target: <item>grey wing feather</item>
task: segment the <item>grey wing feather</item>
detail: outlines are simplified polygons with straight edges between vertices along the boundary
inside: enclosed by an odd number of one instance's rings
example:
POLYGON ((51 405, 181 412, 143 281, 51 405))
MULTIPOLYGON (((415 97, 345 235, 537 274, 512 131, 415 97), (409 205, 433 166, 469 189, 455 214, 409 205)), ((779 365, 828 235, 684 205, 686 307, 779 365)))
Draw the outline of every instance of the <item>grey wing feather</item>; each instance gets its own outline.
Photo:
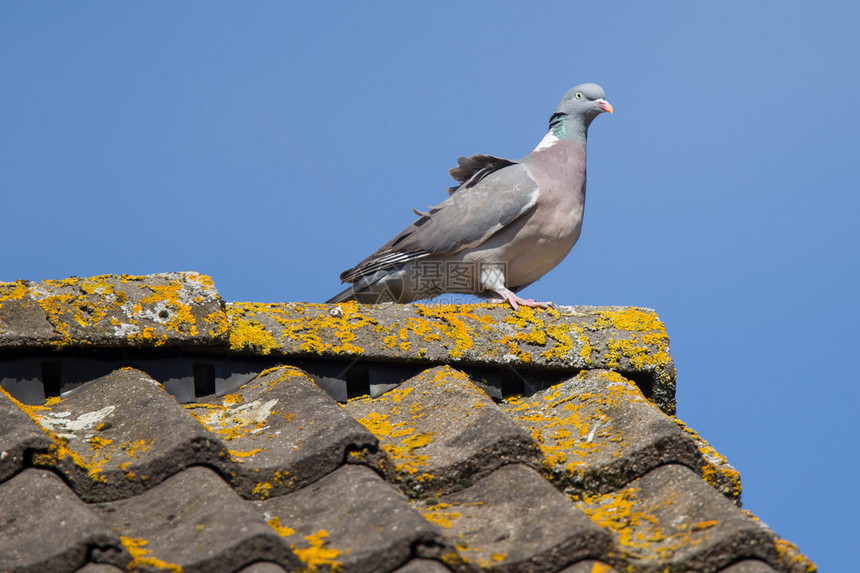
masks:
POLYGON ((463 187, 409 226, 376 252, 353 268, 341 274, 341 281, 354 282, 362 277, 379 270, 399 267, 406 263, 432 255, 449 255, 481 244, 503 228, 533 209, 538 199, 539 189, 525 165, 514 163, 483 176, 481 181, 469 187, 463 187))
POLYGON ((489 174, 505 167, 516 164, 515 161, 488 155, 481 154, 477 154, 469 157, 459 157, 457 166, 449 170, 449 173, 452 178, 459 182, 459 185, 447 188, 449 193, 453 193, 460 189, 474 186, 489 174))

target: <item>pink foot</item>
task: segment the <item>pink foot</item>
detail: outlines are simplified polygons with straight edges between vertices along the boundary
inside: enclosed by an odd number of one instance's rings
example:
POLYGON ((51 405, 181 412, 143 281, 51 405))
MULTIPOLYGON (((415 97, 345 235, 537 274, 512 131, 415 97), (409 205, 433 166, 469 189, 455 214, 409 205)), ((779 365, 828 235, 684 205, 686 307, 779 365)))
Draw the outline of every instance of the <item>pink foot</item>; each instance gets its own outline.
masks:
POLYGON ((508 303, 515 310, 522 306, 533 308, 547 308, 553 304, 552 302, 543 302, 532 299, 524 299, 516 295, 515 293, 508 291, 503 298, 489 300, 490 303, 501 304, 508 303))

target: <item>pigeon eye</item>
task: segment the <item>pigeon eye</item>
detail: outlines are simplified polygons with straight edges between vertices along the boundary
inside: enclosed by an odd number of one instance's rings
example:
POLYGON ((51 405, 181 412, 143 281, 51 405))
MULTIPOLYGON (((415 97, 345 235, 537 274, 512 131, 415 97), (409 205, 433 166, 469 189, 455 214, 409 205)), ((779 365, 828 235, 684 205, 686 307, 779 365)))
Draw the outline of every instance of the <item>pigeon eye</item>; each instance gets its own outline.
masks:
POLYGON ((577 92, 575 95, 575 97, 577 100, 581 100, 583 98, 583 94, 581 92, 577 92))

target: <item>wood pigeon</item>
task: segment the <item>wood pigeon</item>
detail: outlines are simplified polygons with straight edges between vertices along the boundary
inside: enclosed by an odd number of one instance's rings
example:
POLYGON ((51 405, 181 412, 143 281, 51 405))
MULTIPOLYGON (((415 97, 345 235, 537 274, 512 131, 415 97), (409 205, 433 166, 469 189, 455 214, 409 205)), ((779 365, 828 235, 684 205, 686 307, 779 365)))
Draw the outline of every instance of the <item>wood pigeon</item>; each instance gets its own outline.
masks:
POLYGON ((568 90, 550 119, 548 132, 533 151, 518 161, 483 155, 458 158, 458 165, 448 172, 460 184, 449 189, 449 198, 427 212, 414 211, 419 218, 355 267, 342 273, 339 279, 352 285, 326 302, 333 303, 354 300, 362 303, 405 302, 429 298, 445 293, 465 293, 488 297, 517 309, 519 305, 546 308, 550 303, 521 298, 516 293, 537 280, 561 262, 579 238, 583 218, 586 183, 586 142, 588 126, 602 112, 612 113, 613 108, 604 98, 604 90, 596 84, 585 83, 568 90))

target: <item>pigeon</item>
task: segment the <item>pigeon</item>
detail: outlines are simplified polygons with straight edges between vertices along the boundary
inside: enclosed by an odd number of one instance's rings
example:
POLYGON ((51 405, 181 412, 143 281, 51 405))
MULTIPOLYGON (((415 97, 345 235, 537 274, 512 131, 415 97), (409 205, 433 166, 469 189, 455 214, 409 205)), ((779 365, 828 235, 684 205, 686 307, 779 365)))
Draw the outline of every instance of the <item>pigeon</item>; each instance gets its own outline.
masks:
POLYGON ((586 149, 587 131, 592 121, 602 112, 614 112, 601 87, 591 82, 574 86, 566 93, 550 118, 548 131, 533 151, 517 161, 481 154, 458 158, 458 166, 448 170, 457 185, 448 189, 449 195, 443 202, 425 212, 414 210, 418 218, 373 254, 340 275, 340 280, 351 285, 326 302, 337 303, 353 300, 363 303, 406 302, 432 298, 445 293, 459 293, 477 295, 516 309, 520 306, 546 308, 553 303, 522 298, 516 294, 539 279, 563 260, 580 237, 583 217, 586 185, 586 149))

